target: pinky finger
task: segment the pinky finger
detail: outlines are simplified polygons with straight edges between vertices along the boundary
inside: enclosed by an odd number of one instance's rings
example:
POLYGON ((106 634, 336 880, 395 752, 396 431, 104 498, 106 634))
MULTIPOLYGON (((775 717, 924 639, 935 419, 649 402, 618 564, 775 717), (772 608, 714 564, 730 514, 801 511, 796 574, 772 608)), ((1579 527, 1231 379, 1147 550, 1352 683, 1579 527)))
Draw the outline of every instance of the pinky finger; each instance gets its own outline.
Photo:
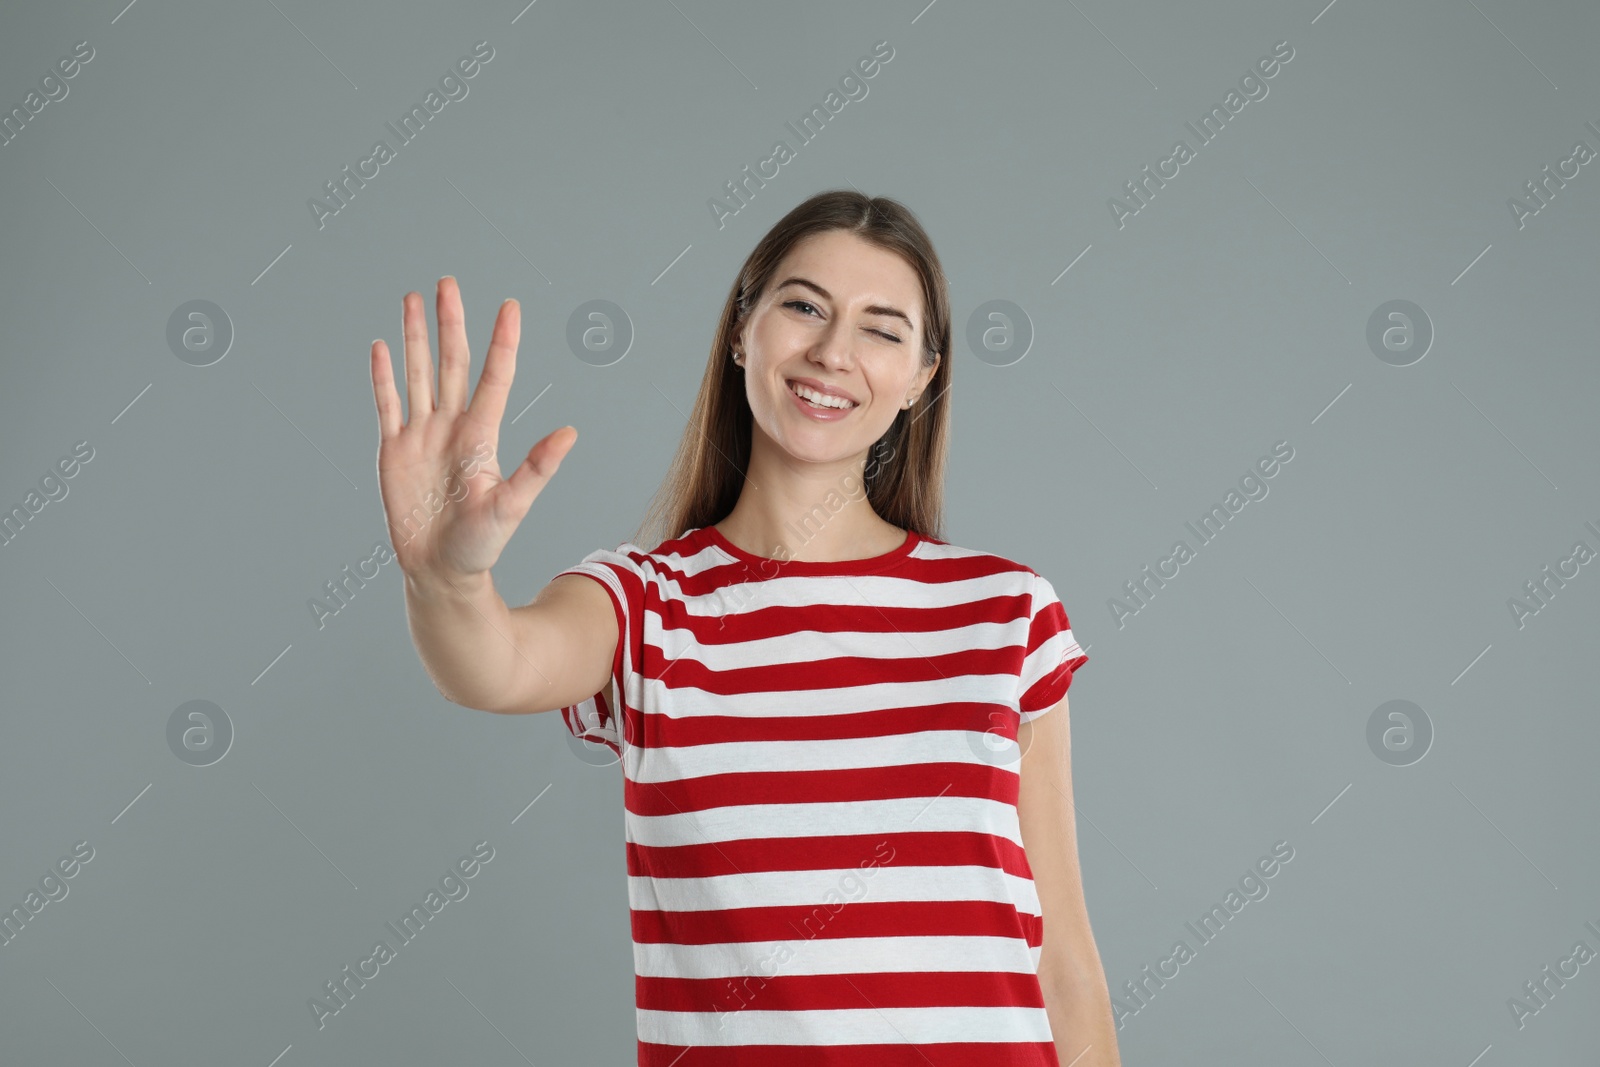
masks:
POLYGON ((380 431, 380 441, 386 441, 398 434, 402 426, 401 404, 395 387, 390 353, 385 342, 380 339, 373 341, 371 353, 371 373, 380 431))

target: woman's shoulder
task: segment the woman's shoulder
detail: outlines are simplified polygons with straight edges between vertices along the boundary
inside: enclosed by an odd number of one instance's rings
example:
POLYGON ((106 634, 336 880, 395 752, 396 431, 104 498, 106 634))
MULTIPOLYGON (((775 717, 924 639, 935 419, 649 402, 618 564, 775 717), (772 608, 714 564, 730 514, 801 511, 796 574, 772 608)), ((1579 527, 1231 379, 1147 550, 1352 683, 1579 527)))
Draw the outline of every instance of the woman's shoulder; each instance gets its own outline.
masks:
POLYGON ((649 548, 631 540, 622 542, 614 548, 595 549, 583 562, 601 562, 631 570, 642 575, 663 571, 671 572, 699 568, 695 561, 704 555, 706 547, 701 527, 666 539, 649 548))
POLYGON ((985 574, 1010 575, 1022 580, 1029 580, 1040 573, 1028 564, 993 551, 968 546, 951 542, 926 534, 918 533, 920 541, 916 555, 924 560, 948 562, 957 568, 985 574))

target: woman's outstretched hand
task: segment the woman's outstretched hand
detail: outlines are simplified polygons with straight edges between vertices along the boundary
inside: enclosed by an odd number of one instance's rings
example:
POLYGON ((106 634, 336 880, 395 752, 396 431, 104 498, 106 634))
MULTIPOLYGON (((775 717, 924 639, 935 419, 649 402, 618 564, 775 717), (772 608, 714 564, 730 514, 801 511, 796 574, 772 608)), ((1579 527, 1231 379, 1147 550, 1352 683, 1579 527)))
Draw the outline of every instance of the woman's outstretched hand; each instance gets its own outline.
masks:
POLYGON ((403 297, 404 358, 409 418, 402 422, 401 403, 395 387, 389 348, 380 338, 371 345, 371 372, 380 430, 378 465, 380 491, 397 560, 407 575, 452 579, 488 571, 577 438, 576 428, 564 425, 538 441, 507 479, 497 464, 498 432, 515 371, 516 351, 520 335, 520 307, 515 300, 506 300, 499 309, 481 376, 469 404, 466 398, 470 358, 459 286, 448 276, 438 282, 436 301, 440 355, 439 388, 435 399, 427 322, 420 293, 408 292, 403 297))

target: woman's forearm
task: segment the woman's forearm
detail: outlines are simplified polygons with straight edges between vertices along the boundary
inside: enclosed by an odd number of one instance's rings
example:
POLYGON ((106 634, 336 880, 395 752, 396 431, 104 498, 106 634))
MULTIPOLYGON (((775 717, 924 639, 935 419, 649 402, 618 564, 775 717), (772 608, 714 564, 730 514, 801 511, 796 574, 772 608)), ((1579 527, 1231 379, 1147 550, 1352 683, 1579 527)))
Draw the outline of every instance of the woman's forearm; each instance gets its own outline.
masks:
POLYGON ((443 696, 459 705, 495 712, 514 690, 519 654, 512 641, 511 610, 496 591, 488 570, 470 576, 404 575, 405 598, 411 636, 430 678, 443 696))
POLYGON ((1116 1039, 1116 1029, 1107 985, 1097 952, 1092 943, 1085 950, 1081 950, 1073 963, 1040 968, 1041 987, 1061 1067, 1120 1067, 1121 1061, 1116 1039))

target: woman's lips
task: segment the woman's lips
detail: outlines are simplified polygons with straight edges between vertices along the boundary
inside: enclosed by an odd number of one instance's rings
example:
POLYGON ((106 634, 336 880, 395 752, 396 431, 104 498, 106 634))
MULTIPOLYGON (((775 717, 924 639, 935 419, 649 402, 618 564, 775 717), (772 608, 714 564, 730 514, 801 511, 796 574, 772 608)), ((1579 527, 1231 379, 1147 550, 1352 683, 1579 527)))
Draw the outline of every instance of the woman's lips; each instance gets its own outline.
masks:
POLYGON ((818 421, 837 421, 851 413, 855 408, 831 408, 814 406, 799 396, 795 391, 791 383, 785 382, 785 388, 793 403, 803 414, 818 421))

